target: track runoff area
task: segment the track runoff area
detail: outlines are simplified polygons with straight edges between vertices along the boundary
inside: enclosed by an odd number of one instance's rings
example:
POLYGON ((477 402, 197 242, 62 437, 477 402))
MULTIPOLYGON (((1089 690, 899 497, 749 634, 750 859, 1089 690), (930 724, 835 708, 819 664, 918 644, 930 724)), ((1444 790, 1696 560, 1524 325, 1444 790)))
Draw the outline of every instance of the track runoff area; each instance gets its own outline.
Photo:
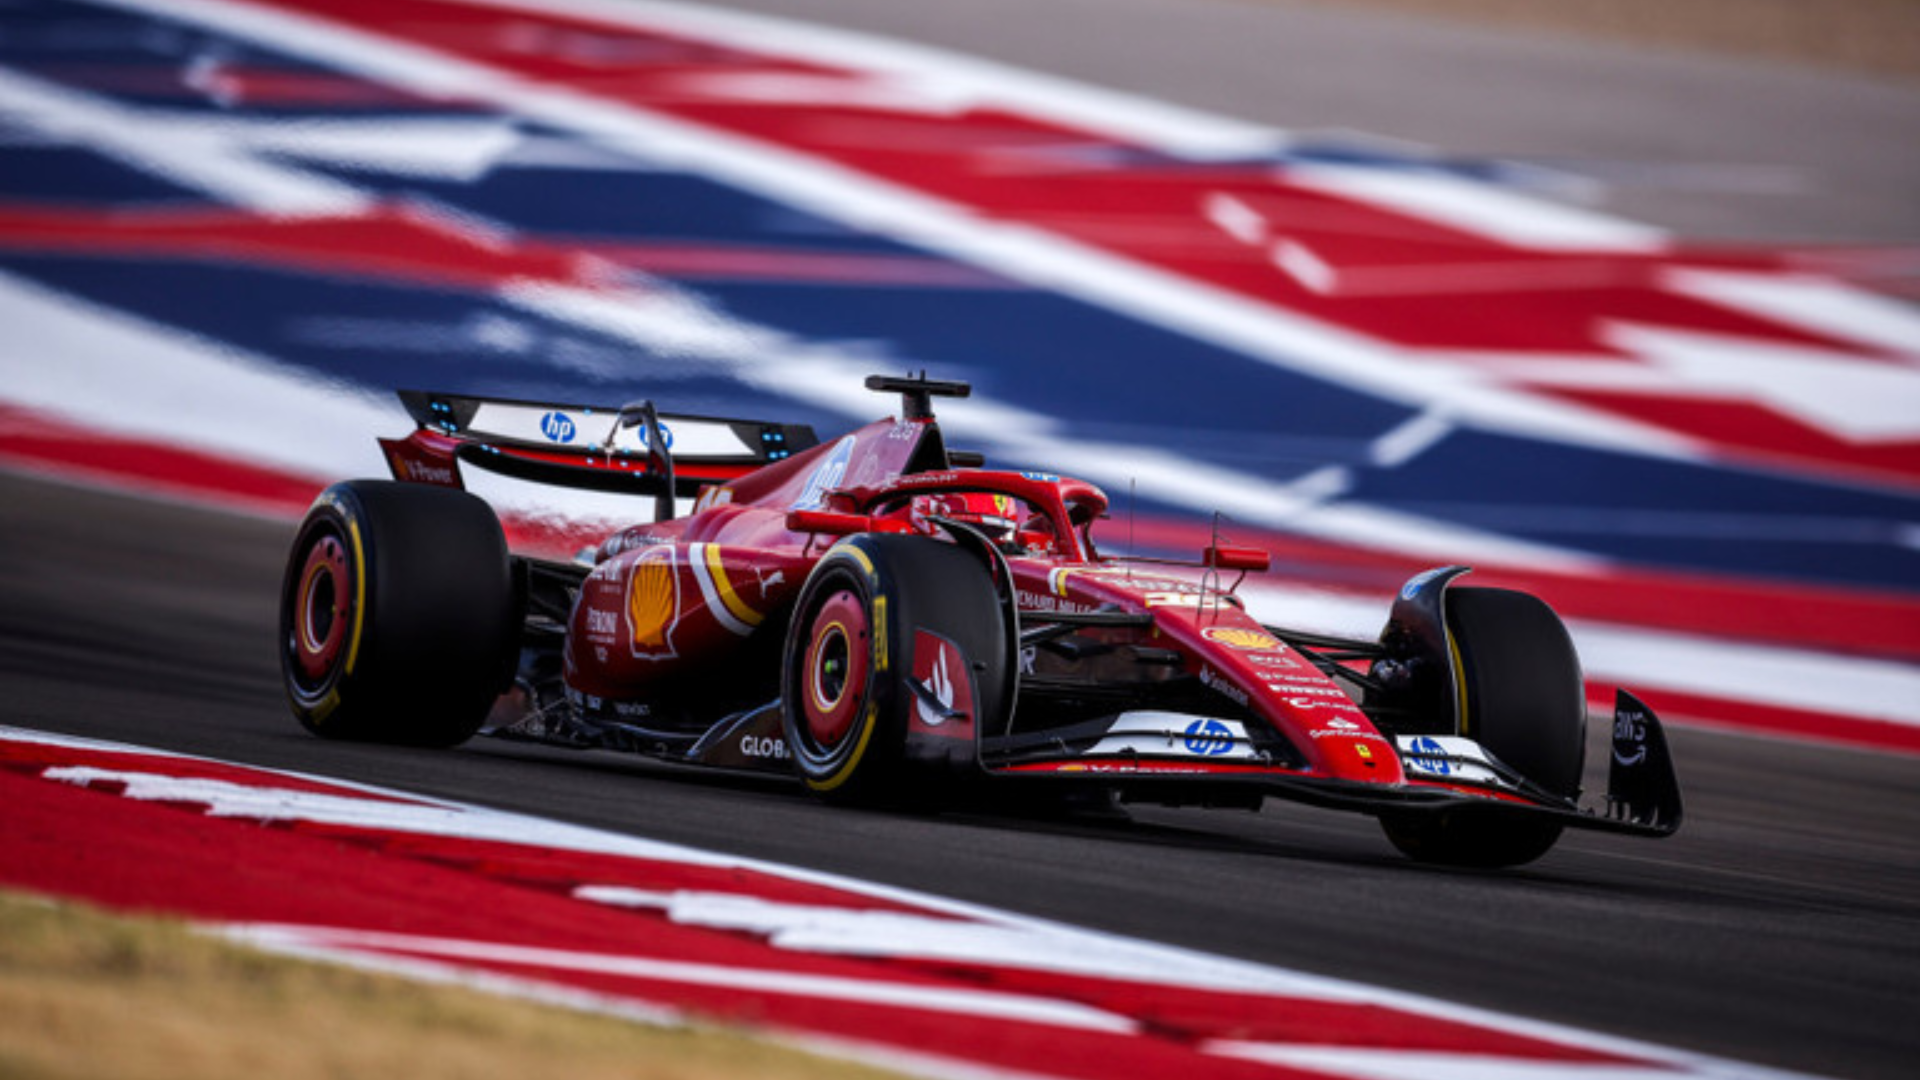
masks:
POLYGON ((932 1077, 1211 1078, 1468 1076, 1535 1077, 1593 1076, 1617 1080, 1784 1077, 1790 1074, 1467 1008, 1429 998, 1073 928, 903 890, 457 803, 128 746, 0 727, 0 796, 9 811, 0 882, 116 907, 186 913, 211 932, 272 951, 489 990, 656 1023, 738 1023, 797 1046, 932 1077))
MULTIPOLYGON (((1275 618, 1370 633, 1405 576, 1436 563, 1472 563, 1477 581, 1535 590, 1569 618, 1597 699, 1626 683, 1675 720, 1911 752, 1920 748, 1919 317, 1851 282, 1836 252, 1712 248, 1517 192, 1495 167, 1360 140, 1301 137, 896 42, 674 4, 19 2, 0 39, 0 99, 11 133, 0 149, 0 315, 17 341, 0 384, 0 459, 19 467, 294 516, 325 480, 384 471, 372 439, 406 430, 393 387, 605 403, 645 394, 676 410, 809 422, 828 434, 885 411, 859 384, 868 372, 917 369, 973 381, 977 396, 942 409, 949 436, 998 462, 1077 473, 1131 508, 1101 535, 1109 548, 1180 552, 1205 542, 1216 509, 1237 541, 1270 547, 1281 572, 1246 593, 1275 618)), ((258 923, 286 915, 207 911, 205 917, 258 923)))

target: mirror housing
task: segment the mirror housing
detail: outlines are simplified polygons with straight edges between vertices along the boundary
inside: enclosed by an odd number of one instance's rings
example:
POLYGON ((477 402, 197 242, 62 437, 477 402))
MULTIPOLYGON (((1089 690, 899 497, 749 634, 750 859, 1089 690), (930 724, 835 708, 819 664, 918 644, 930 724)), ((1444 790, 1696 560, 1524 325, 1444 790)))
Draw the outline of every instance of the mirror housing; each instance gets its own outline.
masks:
POLYGON ((1266 572, 1271 566, 1271 554, 1260 548, 1224 545, 1212 545, 1202 551, 1202 562, 1210 568, 1246 572, 1266 572))

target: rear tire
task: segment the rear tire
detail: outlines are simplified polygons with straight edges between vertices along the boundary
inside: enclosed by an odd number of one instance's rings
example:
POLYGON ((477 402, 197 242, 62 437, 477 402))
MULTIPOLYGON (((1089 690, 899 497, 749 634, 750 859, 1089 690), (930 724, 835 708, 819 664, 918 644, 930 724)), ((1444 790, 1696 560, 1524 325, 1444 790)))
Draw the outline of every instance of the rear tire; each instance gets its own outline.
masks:
MULTIPOLYGON (((1465 710, 1461 732, 1549 793, 1572 800, 1578 798, 1585 751, 1586 714, 1583 679, 1574 646, 1561 621, 1544 602, 1528 594, 1501 589, 1459 588, 1448 592, 1446 610, 1449 632, 1460 654, 1465 710)), ((1472 806, 1437 812, 1382 815, 1383 830, 1396 848, 1417 861, 1457 866, 1500 867, 1524 864, 1543 856, 1558 839, 1564 827, 1554 819, 1492 806, 1472 806)))
MULTIPOLYGON (((927 538, 865 534, 841 542, 816 565, 798 599, 790 622, 782 668, 783 727, 796 770, 810 791, 831 801, 862 804, 927 802, 951 780, 953 759, 915 757, 907 734, 917 698, 911 682, 916 630, 925 630, 953 643, 967 663, 960 676, 973 679, 974 725, 990 724, 1001 718, 1011 698, 1010 645, 990 571, 962 546, 927 538)), ((974 760, 971 740, 957 748, 967 762, 974 760)))
POLYGON ((508 550, 498 521, 488 504, 460 490, 359 479, 332 485, 318 498, 297 532, 283 581, 279 625, 282 669, 291 707, 302 726, 322 737, 434 746, 453 746, 474 734, 512 678, 518 646, 516 599, 508 550))

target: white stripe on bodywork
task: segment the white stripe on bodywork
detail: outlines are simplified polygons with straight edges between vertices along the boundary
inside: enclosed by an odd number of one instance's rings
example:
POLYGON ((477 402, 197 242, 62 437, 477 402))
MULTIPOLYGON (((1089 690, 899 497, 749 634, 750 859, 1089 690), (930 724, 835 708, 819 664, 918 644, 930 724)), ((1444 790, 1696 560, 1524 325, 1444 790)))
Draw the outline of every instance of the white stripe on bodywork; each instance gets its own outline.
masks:
POLYGON ((692 544, 688 551, 688 559, 709 614, 727 630, 741 637, 749 636, 754 629, 733 615, 721 594, 719 585, 713 580, 712 570, 707 561, 712 544, 692 544))

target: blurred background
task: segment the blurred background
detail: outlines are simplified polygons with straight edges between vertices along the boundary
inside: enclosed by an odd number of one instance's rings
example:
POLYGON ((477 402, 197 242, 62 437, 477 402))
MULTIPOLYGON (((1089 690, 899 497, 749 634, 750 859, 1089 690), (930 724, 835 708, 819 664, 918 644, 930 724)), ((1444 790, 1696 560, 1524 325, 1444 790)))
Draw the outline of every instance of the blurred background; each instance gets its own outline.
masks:
POLYGON ((670 411, 808 422, 826 436, 894 407, 859 388, 866 373, 919 371, 974 383, 975 397, 942 409, 950 440, 1002 465, 1066 471, 1105 486, 1117 509, 1098 535, 1109 550, 1196 551, 1215 527, 1276 552, 1276 571, 1248 587, 1262 616, 1371 634, 1400 580, 1455 561, 1547 597, 1573 625, 1597 696, 1630 682, 1677 721, 1920 750, 1920 6, 1906 0, 1438 3, 1421 0, 982 0, 944 5, 835 0, 700 5, 632 2, 8 0, 0 22, 0 465, 292 519, 328 480, 385 472, 372 439, 406 431, 398 387, 610 406, 646 396, 670 411))

